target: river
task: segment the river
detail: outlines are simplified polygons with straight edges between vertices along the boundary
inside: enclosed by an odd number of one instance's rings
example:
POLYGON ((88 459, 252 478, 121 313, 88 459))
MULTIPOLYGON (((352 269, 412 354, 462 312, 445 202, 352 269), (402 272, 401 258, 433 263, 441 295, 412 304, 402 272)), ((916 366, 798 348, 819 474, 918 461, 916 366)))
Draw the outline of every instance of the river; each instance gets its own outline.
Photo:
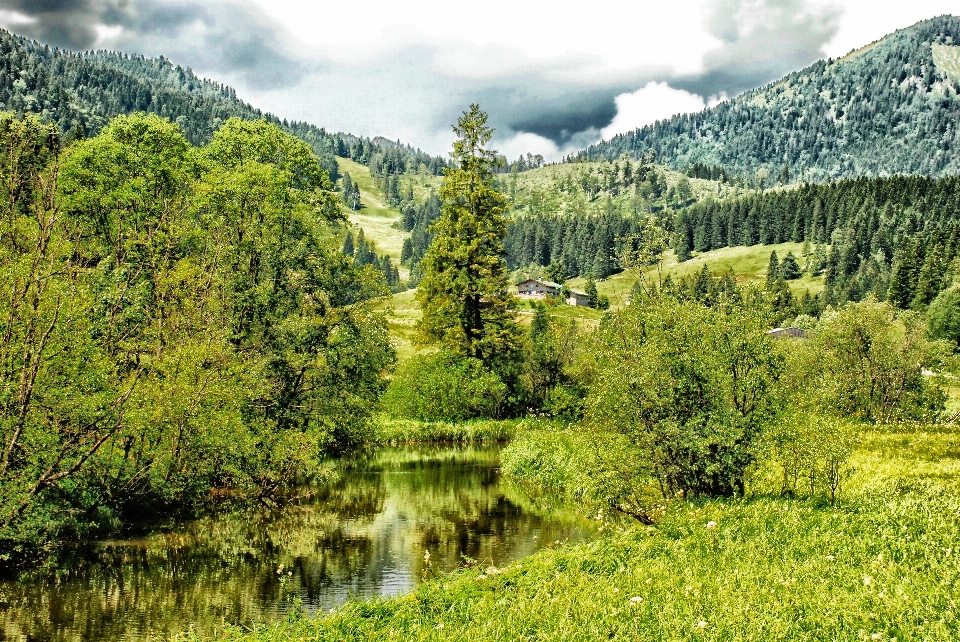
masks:
POLYGON ((299 489, 307 498, 277 507, 247 504, 218 515, 177 524, 142 538, 83 544, 61 555, 56 570, 38 572, 0 583, 0 642, 133 641, 165 639, 191 627, 205 632, 223 622, 240 625, 276 620, 299 606, 312 614, 335 607, 346 599, 394 595, 411 590, 425 574, 454 569, 469 559, 485 565, 501 565, 531 554, 551 542, 583 540, 593 532, 589 522, 570 511, 537 508, 499 478, 499 447, 414 447, 380 448, 366 457, 342 466, 337 481, 299 489))

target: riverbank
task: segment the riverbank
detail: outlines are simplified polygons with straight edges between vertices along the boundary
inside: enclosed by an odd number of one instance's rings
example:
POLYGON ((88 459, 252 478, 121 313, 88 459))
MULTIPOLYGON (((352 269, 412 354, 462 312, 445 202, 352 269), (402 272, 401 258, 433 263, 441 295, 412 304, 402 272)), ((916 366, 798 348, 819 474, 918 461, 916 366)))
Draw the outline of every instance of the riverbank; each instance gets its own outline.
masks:
POLYGON ((435 578, 403 598, 347 603, 322 618, 302 618, 254 631, 224 630, 217 638, 234 642, 284 642, 288 640, 608 640, 759 640, 782 639, 835 640, 883 640, 956 639, 960 634, 960 610, 956 597, 960 580, 960 444, 956 428, 926 427, 867 432, 854 461, 858 470, 840 504, 833 509, 821 498, 794 500, 765 496, 732 502, 672 503, 656 527, 607 525, 607 535, 593 542, 548 549, 503 569, 469 568, 435 578))
POLYGON ((544 420, 528 419, 513 419, 499 420, 477 419, 462 421, 424 421, 404 419, 396 419, 385 416, 381 416, 374 419, 373 443, 380 445, 389 445, 427 443, 445 443, 454 444, 477 443, 501 443, 510 441, 520 433, 545 426, 544 420))

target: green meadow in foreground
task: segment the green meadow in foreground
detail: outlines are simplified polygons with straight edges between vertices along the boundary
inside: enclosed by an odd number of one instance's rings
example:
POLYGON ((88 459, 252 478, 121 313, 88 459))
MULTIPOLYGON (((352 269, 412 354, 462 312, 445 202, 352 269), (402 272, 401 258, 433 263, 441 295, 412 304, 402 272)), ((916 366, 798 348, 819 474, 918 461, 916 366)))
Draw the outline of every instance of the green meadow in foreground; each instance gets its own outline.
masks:
MULTIPOLYGON (((501 570, 480 564, 431 579, 409 595, 384 600, 348 602, 333 613, 314 618, 304 616, 252 631, 226 629, 218 639, 248 642, 310 640, 945 640, 960 637, 958 604, 960 572, 960 430, 941 427, 882 428, 865 433, 853 463, 856 469, 834 509, 821 497, 788 499, 765 493, 741 500, 668 503, 656 526, 609 522, 595 541, 577 545, 560 544, 501 570)), ((552 449, 557 445, 537 441, 536 432, 518 438, 529 469, 538 443, 552 449)), ((544 465, 549 463, 549 451, 541 450, 544 465)), ((534 477, 517 468, 515 477, 534 477)))

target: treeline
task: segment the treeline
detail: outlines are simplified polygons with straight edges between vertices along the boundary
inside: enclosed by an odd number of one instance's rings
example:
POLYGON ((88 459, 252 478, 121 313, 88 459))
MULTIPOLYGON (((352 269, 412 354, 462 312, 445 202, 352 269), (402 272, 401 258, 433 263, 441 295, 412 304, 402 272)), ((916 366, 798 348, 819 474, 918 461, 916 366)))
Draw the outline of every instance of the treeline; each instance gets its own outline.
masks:
MULTIPOLYGON (((414 150, 397 142, 371 150, 366 159, 354 158, 357 162, 365 164, 370 170, 375 186, 382 191, 389 205, 396 207, 400 206, 402 200, 400 180, 400 176, 413 174, 439 176, 448 165, 442 158, 429 156, 418 149, 414 150)), ((412 191, 408 200, 412 201, 412 191)))
POLYGON ((394 361, 384 318, 372 308, 389 291, 380 272, 341 254, 334 228, 343 215, 327 174, 306 144, 265 121, 227 120, 204 147, 192 147, 178 126, 156 116, 140 114, 115 118, 98 136, 64 145, 55 126, 36 117, 0 116, 0 172, 5 178, 0 202, 0 568, 15 566, 66 537, 104 536, 142 515, 189 511, 219 487, 243 494, 269 495, 314 472, 323 457, 355 447, 366 439, 369 414, 382 389, 382 374, 394 361))
POLYGON ((198 78, 191 69, 175 65, 163 56, 155 59, 109 51, 74 53, 49 47, 0 29, 0 110, 9 110, 18 114, 36 113, 72 137, 96 135, 115 116, 137 112, 155 113, 176 123, 190 144, 204 145, 228 119, 266 120, 308 143, 332 179, 338 178, 336 156, 347 157, 364 164, 388 149, 407 167, 418 168, 425 165, 431 173, 438 174, 445 161, 408 147, 380 139, 372 140, 342 133, 335 134, 304 122, 290 122, 255 108, 237 98, 235 90, 210 80, 198 78))
POLYGON ((647 229, 656 223, 646 215, 624 216, 618 212, 612 211, 594 216, 548 215, 517 217, 509 223, 504 244, 510 268, 515 269, 531 266, 544 266, 553 281, 560 282, 578 276, 591 276, 596 279, 602 279, 623 269, 622 258, 626 253, 635 251, 638 240, 647 229))
POLYGON ((879 300, 889 300, 899 307, 924 306, 948 285, 948 273, 960 249, 960 181, 956 178, 933 179, 920 176, 897 176, 888 178, 846 180, 816 185, 806 184, 793 190, 770 191, 721 202, 705 201, 680 211, 674 223, 674 245, 678 258, 685 261, 692 251, 707 251, 727 246, 808 242, 807 268, 814 276, 823 272, 826 284, 821 305, 861 300, 872 293, 879 300))
POLYGON ((960 113, 956 82, 935 60, 934 46, 960 42, 960 17, 940 16, 886 36, 882 41, 843 59, 822 61, 782 79, 701 112, 663 120, 592 146, 578 155, 581 159, 616 159, 625 153, 636 158, 654 151, 660 160, 678 170, 696 163, 725 167, 745 177, 762 171, 764 179, 776 177, 785 169, 797 179, 814 181, 867 175, 916 174, 942 176, 960 173, 960 157, 954 152, 960 144, 960 131, 956 126, 960 113))

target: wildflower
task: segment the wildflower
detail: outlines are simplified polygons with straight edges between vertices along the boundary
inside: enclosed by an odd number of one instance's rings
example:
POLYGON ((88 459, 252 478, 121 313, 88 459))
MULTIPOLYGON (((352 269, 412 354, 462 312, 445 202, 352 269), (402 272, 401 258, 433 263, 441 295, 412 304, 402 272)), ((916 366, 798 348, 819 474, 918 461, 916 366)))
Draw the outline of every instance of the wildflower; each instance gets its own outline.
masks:
POLYGON ((429 564, 430 560, 430 555, 429 550, 426 550, 423 558, 425 563, 429 564))
POLYGON ((883 636, 881 632, 876 632, 871 635, 871 640, 881 640, 883 636))
POLYGON ((707 627, 708 625, 709 624, 705 621, 702 620, 697 623, 698 628, 703 629, 707 627))
POLYGON ((491 566, 486 569, 486 574, 489 576, 493 576, 503 572, 502 570, 495 567, 495 566, 491 566))
POLYGON ((645 583, 649 585, 650 584, 652 583, 652 578, 647 578, 645 581, 645 583))
POLYGON ((643 602, 643 598, 640 596, 635 596, 630 598, 630 603, 635 604, 633 605, 638 605, 643 602))
POLYGON ((870 586, 872 583, 872 577, 870 576, 866 576, 863 578, 863 582, 864 586, 870 586))
POLYGON ((825 557, 826 561, 831 561, 831 562, 835 560, 835 556, 831 555, 828 555, 825 557))
POLYGON ((709 530, 716 528, 717 524, 715 521, 709 521, 706 525, 706 529, 709 530))

